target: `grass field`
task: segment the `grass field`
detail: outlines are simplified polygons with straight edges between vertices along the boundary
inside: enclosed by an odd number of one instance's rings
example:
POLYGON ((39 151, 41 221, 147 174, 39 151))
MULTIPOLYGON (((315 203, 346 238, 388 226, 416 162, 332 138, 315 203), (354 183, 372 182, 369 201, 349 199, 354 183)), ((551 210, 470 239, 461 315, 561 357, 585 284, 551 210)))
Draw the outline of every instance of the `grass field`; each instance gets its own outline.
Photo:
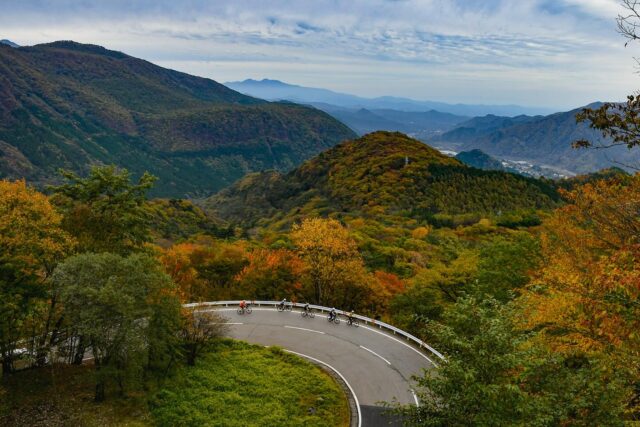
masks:
POLYGON ((159 426, 181 426, 200 425, 223 426, 349 426, 349 409, 343 391, 329 375, 319 368, 297 357, 284 352, 277 348, 265 348, 228 340, 220 342, 215 350, 200 360, 195 368, 186 369, 156 394, 151 404, 152 413, 159 426))
POLYGON ((158 425, 165 426, 348 426, 349 410, 343 391, 329 375, 316 366, 276 348, 266 348, 228 340, 219 341, 213 350, 198 360, 195 367, 182 367, 160 387, 148 385, 149 392, 130 390, 125 398, 116 397, 112 392, 104 403, 93 403, 94 386, 91 366, 58 366, 54 369, 46 368, 29 370, 17 373, 0 381, 0 426, 127 426, 132 427, 158 425))

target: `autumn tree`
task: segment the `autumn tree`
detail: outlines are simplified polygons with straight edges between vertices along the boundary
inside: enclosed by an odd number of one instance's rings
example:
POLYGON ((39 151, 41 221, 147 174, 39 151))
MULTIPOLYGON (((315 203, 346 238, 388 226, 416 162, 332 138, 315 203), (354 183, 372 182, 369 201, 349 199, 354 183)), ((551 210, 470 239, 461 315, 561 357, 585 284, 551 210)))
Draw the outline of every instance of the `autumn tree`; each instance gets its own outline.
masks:
POLYGON ((271 249, 257 248, 247 254, 248 263, 235 278, 238 287, 238 291, 243 293, 242 297, 259 300, 278 300, 285 297, 298 299, 302 298, 302 279, 306 271, 306 266, 303 260, 292 251, 285 249, 271 249))
POLYGON ((181 243, 164 250, 160 255, 160 259, 166 271, 178 286, 183 302, 210 301, 244 297, 238 287, 235 278, 248 264, 246 242, 227 242, 209 238, 202 238, 195 242, 181 243))
POLYGON ((312 302, 317 304, 340 307, 348 310, 360 306, 367 298, 370 287, 369 281, 373 279, 367 272, 354 240, 350 236, 348 230, 335 219, 309 218, 294 226, 291 233, 291 238, 300 256, 306 263, 308 267, 305 279, 307 298, 312 302))
POLYGON ((14 351, 18 339, 34 332, 42 332, 42 339, 37 343, 42 347, 49 335, 56 310, 56 302, 46 281, 56 265, 73 247, 73 239, 61 229, 61 217, 50 203, 46 196, 26 186, 24 181, 10 182, 0 180, 0 356, 3 362, 3 372, 12 371, 14 351), (43 322, 36 327, 27 323, 28 319, 43 316, 43 322), (45 304, 48 296, 52 300, 50 305, 45 304))
MULTIPOLYGON (((545 222, 542 242, 543 268, 520 299, 522 327, 541 331, 544 344, 557 353, 570 357, 580 356, 601 357, 611 360, 617 371, 626 372, 627 387, 638 390, 640 383, 640 339, 637 332, 640 327, 640 243, 638 239, 640 227, 640 174, 623 181, 607 180, 586 184, 564 195, 570 203, 559 210, 545 222)), ((638 391, 635 397, 630 397, 630 411, 637 411, 638 391)))
POLYGON ((113 166, 96 167, 92 168, 88 177, 83 178, 70 171, 61 171, 66 183, 52 188, 54 201, 64 214, 64 228, 77 239, 79 252, 106 252, 126 254, 139 248, 150 239, 149 220, 148 213, 144 208, 146 194, 157 178, 147 173, 143 174, 136 184, 132 184, 130 173, 125 169, 120 170, 113 166))

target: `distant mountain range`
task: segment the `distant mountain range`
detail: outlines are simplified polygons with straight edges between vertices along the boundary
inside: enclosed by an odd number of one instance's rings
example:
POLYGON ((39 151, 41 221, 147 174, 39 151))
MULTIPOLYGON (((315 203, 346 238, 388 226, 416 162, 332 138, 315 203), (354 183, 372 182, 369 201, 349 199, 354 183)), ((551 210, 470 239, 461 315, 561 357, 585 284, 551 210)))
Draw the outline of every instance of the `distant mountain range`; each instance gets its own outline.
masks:
POLYGON ((404 132, 418 138, 427 138, 454 128, 461 123, 467 121, 468 117, 455 115, 432 110, 424 112, 411 112, 388 109, 375 109, 369 110, 364 108, 356 109, 334 106, 329 104, 313 103, 313 106, 326 112, 344 123, 357 133, 361 135, 380 130, 404 132))
POLYGON ((432 110, 462 116, 480 116, 490 114, 506 116, 548 114, 554 110, 544 108, 526 107, 515 105, 480 105, 452 104, 430 101, 421 101, 405 98, 388 96, 373 98, 365 98, 324 89, 293 85, 276 80, 265 79, 261 80, 248 79, 243 81, 227 82, 225 85, 239 92, 267 100, 287 100, 307 104, 328 104, 338 107, 354 109, 386 109, 413 112, 423 112, 432 110))
MULTIPOLYGON (((629 170, 640 165, 640 150, 629 150, 625 147, 618 147, 602 150, 572 148, 572 142, 581 139, 587 139, 596 143, 606 143, 601 134, 589 128, 587 124, 576 124, 575 115, 582 109, 576 109, 572 111, 537 117, 522 116, 510 118, 493 116, 477 117, 462 123, 452 130, 429 137, 425 141, 434 146, 457 152, 478 149, 489 155, 502 160, 530 163, 535 166, 555 169, 558 173, 568 175, 588 173, 614 166, 619 166, 629 170)), ((600 104, 593 104, 589 107, 595 107, 600 104)))
POLYGON ((329 115, 314 108, 288 103, 272 103, 239 93, 214 81, 159 67, 146 61, 98 46, 65 41, 27 47, 13 47, 0 43, 0 178, 25 178, 31 183, 42 185, 56 182, 59 167, 85 173, 91 165, 113 163, 138 175, 146 170, 159 177, 153 193, 157 196, 206 196, 227 186, 248 172, 268 169, 289 170, 308 158, 344 140, 356 136, 349 128, 329 115))

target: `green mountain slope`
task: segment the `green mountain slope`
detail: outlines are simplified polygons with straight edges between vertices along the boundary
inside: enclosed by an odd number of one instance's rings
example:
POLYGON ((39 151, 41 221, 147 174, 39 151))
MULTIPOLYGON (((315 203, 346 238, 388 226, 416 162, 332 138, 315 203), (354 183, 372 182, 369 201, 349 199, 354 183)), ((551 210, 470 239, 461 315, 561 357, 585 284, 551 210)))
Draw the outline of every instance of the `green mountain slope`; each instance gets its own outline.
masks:
MULTIPOLYGON (((576 123, 576 115, 582 109, 576 109, 571 111, 536 117, 521 116, 512 118, 492 116, 474 118, 443 134, 434 136, 426 140, 430 144, 458 151, 481 150, 488 155, 504 159, 529 161, 539 166, 546 166, 574 173, 583 174, 614 166, 622 167, 632 171, 640 161, 640 154, 623 146, 602 150, 574 149, 572 143, 583 138, 591 141, 596 145, 609 143, 598 131, 589 128, 586 123, 576 123)), ((588 107, 596 107, 601 104, 595 103, 588 107)))
POLYGON ((542 209, 554 206, 559 198, 555 189, 546 182, 500 171, 485 171, 469 167, 416 140, 399 133, 376 132, 357 139, 345 142, 317 156, 285 175, 273 171, 249 175, 230 187, 206 200, 205 205, 214 215, 228 221, 240 222, 246 226, 280 223, 283 228, 303 215, 353 214, 365 217, 386 218, 399 217, 430 221, 439 215, 455 215, 468 214, 499 215, 504 212, 526 209, 542 209))
POLYGON ((355 135, 346 126, 321 111, 289 103, 270 103, 240 94, 214 81, 159 67, 148 62, 97 46, 66 42, 56 42, 48 44, 16 48, 0 45, 0 177, 23 178, 39 185, 54 182, 58 167, 83 172, 94 163, 113 163, 137 173, 147 170, 161 178, 153 191, 159 196, 207 195, 230 184, 248 172, 265 169, 288 170, 321 151, 355 135))

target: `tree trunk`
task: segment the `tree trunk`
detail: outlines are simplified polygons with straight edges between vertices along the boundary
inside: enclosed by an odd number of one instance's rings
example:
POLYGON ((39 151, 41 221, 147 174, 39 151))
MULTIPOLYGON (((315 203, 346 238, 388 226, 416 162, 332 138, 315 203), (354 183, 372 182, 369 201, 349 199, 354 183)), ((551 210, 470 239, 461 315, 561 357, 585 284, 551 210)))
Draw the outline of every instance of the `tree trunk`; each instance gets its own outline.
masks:
POLYGON ((100 379, 96 381, 95 398, 95 402, 100 402, 104 401, 105 397, 105 387, 104 380, 100 379))
POLYGON ((86 347, 84 337, 81 335, 79 338, 77 348, 76 346, 73 362, 74 365, 81 365, 84 358, 84 355, 86 351, 86 347))
POLYGON ((197 344, 190 344, 188 346, 186 354, 187 354, 187 365, 192 366, 196 365, 195 364, 196 359, 197 355, 197 344))
POLYGON ((13 361, 14 360, 10 357, 6 357, 2 359, 2 376, 6 376, 14 372, 13 361))

